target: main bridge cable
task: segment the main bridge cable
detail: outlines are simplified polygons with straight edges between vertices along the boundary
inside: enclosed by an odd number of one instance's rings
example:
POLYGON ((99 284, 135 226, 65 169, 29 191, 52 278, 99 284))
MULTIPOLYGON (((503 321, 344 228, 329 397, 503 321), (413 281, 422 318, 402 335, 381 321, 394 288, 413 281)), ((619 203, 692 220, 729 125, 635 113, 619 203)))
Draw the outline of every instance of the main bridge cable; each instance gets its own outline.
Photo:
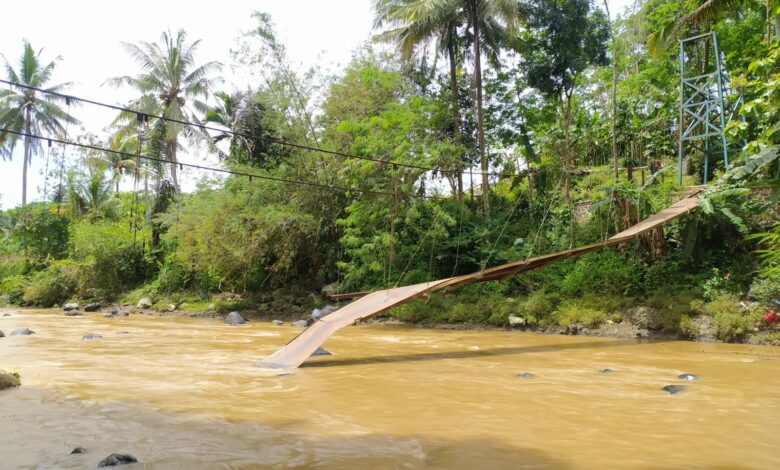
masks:
MULTIPOLYGON (((196 169, 246 177, 250 179, 255 178, 291 184, 322 188, 332 190, 357 192, 389 196, 400 195, 415 198, 435 200, 443 200, 449 198, 438 196, 432 196, 404 192, 400 193, 394 193, 383 191, 336 185, 328 185, 315 182, 299 180, 293 180, 254 173, 243 172, 188 163, 175 162, 180 167, 187 167, 196 169)), ((54 137, 46 137, 39 135, 16 131, 6 128, 0 128, 0 134, 7 132, 19 136, 42 140, 48 140, 66 146, 71 146, 114 154, 126 157, 130 157, 163 163, 170 163, 170 161, 160 158, 125 152, 92 145, 65 140, 54 137)))
MULTIPOLYGON (((341 157, 375 162, 376 163, 397 165, 403 167, 449 174, 457 174, 458 170, 450 170, 406 163, 397 162, 378 158, 360 156, 343 152, 318 148, 274 138, 248 134, 227 129, 223 129, 173 118, 141 112, 136 110, 93 100, 74 96, 2 79, 0 79, 1 83, 64 98, 132 114, 142 114, 149 118, 161 120, 210 131, 219 132, 250 139, 255 139, 290 147, 341 157)), ((480 171, 476 172, 469 170, 462 174, 496 176, 506 178, 522 177, 522 174, 488 172, 484 173, 480 171)))

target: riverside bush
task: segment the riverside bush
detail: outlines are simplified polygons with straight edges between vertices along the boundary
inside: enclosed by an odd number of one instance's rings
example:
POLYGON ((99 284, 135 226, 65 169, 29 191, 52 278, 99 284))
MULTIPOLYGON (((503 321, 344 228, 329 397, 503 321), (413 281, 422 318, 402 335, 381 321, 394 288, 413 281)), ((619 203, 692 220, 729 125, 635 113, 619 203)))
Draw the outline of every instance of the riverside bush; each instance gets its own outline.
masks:
POLYGON ((705 312, 713 317, 717 330, 717 337, 724 341, 730 342, 740 340, 749 332, 759 324, 761 317, 761 312, 757 309, 752 311, 748 310, 741 310, 737 298, 731 295, 721 295, 705 305, 705 312))
POLYGON ((30 305, 49 307, 61 304, 77 294, 79 286, 79 280, 83 277, 84 265, 71 260, 57 260, 45 269, 36 273, 31 277, 30 282, 24 289, 23 302, 30 305))
POLYGON ((608 318, 608 314, 603 311, 588 307, 584 307, 576 303, 563 302, 553 314, 553 319, 560 325, 564 327, 578 326, 592 328, 596 327, 606 322, 608 318))
POLYGON ((15 275, 4 278, 0 283, 0 295, 7 295, 8 299, 11 304, 22 304, 25 289, 29 283, 29 281, 27 277, 20 275, 15 275))
POLYGON ((585 255, 577 261, 573 270, 567 274, 561 283, 561 294, 572 296, 590 292, 602 294, 620 294, 625 292, 630 284, 633 276, 631 264, 623 260, 615 250, 608 249, 585 255))

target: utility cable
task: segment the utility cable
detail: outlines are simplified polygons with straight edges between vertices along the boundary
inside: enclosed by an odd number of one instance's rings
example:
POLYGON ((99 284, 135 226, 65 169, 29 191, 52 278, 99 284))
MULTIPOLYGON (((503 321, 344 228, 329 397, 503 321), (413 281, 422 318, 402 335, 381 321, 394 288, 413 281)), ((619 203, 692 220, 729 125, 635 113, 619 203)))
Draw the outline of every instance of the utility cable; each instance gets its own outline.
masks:
MULTIPOLYGON (((248 177, 250 181, 254 178, 290 184, 342 191, 350 191, 389 196, 401 195, 413 198, 440 200, 447 199, 446 197, 425 195, 410 193, 393 193, 386 191, 375 190, 336 185, 328 185, 310 181, 294 180, 266 175, 244 172, 188 163, 175 162, 180 168, 185 167, 239 176, 248 177)), ((48 140, 66 146, 71 146, 114 154, 126 157, 130 157, 167 164, 172 163, 165 159, 114 150, 103 147, 64 140, 52 137, 48 137, 16 131, 6 128, 0 128, 0 134, 4 132, 24 137, 28 137, 41 140, 48 140)))
MULTIPOLYGON (((260 140, 288 147, 296 148, 340 157, 370 161, 383 164, 389 164, 426 171, 431 171, 449 174, 457 174, 458 170, 450 170, 406 163, 397 162, 383 159, 356 155, 343 152, 318 148, 270 137, 247 134, 230 130, 163 116, 146 113, 136 110, 93 100, 65 94, 11 81, 0 79, 0 83, 36 91, 54 96, 115 110, 121 112, 131 113, 178 124, 216 132, 225 133, 243 138, 260 140)), ((495 176, 507 178, 524 176, 522 174, 487 172, 483 173, 482 171, 475 172, 468 170, 462 174, 495 176)))

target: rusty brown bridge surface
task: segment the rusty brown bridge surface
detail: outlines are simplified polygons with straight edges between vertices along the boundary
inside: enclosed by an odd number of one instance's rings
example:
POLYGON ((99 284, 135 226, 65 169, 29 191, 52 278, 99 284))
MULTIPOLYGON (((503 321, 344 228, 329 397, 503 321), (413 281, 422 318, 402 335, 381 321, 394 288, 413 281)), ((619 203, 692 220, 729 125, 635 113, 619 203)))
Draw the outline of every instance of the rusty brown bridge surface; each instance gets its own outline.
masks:
POLYGON ((546 255, 505 264, 473 273, 424 283, 371 292, 314 323, 286 345, 261 361, 257 365, 264 368, 285 369, 298 367, 332 335, 338 330, 359 320, 385 312, 391 308, 409 301, 431 292, 447 288, 452 288, 468 284, 495 280, 501 281, 523 272, 542 267, 562 259, 576 257, 602 248, 620 244, 635 239, 645 232, 661 226, 674 219, 690 212, 698 206, 697 190, 672 205, 608 239, 601 242, 546 255))

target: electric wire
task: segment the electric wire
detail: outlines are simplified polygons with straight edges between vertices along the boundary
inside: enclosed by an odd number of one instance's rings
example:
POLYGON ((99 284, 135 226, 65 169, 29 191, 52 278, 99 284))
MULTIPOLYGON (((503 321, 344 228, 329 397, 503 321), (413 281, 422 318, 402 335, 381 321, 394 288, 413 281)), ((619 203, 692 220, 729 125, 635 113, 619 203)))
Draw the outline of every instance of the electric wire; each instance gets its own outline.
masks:
MULTIPOLYGON (((123 112, 146 116, 148 118, 156 119, 205 130, 228 134, 249 139, 256 139, 284 146, 346 158, 363 160, 383 164, 389 164, 403 167, 449 174, 458 174, 458 170, 450 170, 388 160, 351 154, 343 152, 318 148, 270 137, 247 134, 230 130, 163 116, 151 114, 121 106, 115 105, 44 89, 3 79, 0 79, 1 83, 50 95, 123 112)), ((474 171, 468 170, 462 174, 496 176, 506 178, 524 176, 521 174, 474 171)))
MULTIPOLYGON (((397 193, 386 191, 358 188, 349 186, 329 185, 310 181, 294 180, 255 173, 244 172, 189 163, 175 162, 180 168, 184 167, 233 175, 248 177, 250 181, 255 178, 289 184, 299 185, 341 191, 350 191, 380 195, 389 196, 401 195, 413 198, 436 200, 448 199, 445 197, 403 192, 397 193)), ((48 140, 66 146, 71 146, 114 154, 126 157, 130 157, 167 164, 172 162, 165 159, 120 151, 98 146, 65 140, 54 137, 45 137, 40 135, 21 132, 6 128, 0 128, 0 134, 4 132, 24 137, 42 140, 48 140)))

